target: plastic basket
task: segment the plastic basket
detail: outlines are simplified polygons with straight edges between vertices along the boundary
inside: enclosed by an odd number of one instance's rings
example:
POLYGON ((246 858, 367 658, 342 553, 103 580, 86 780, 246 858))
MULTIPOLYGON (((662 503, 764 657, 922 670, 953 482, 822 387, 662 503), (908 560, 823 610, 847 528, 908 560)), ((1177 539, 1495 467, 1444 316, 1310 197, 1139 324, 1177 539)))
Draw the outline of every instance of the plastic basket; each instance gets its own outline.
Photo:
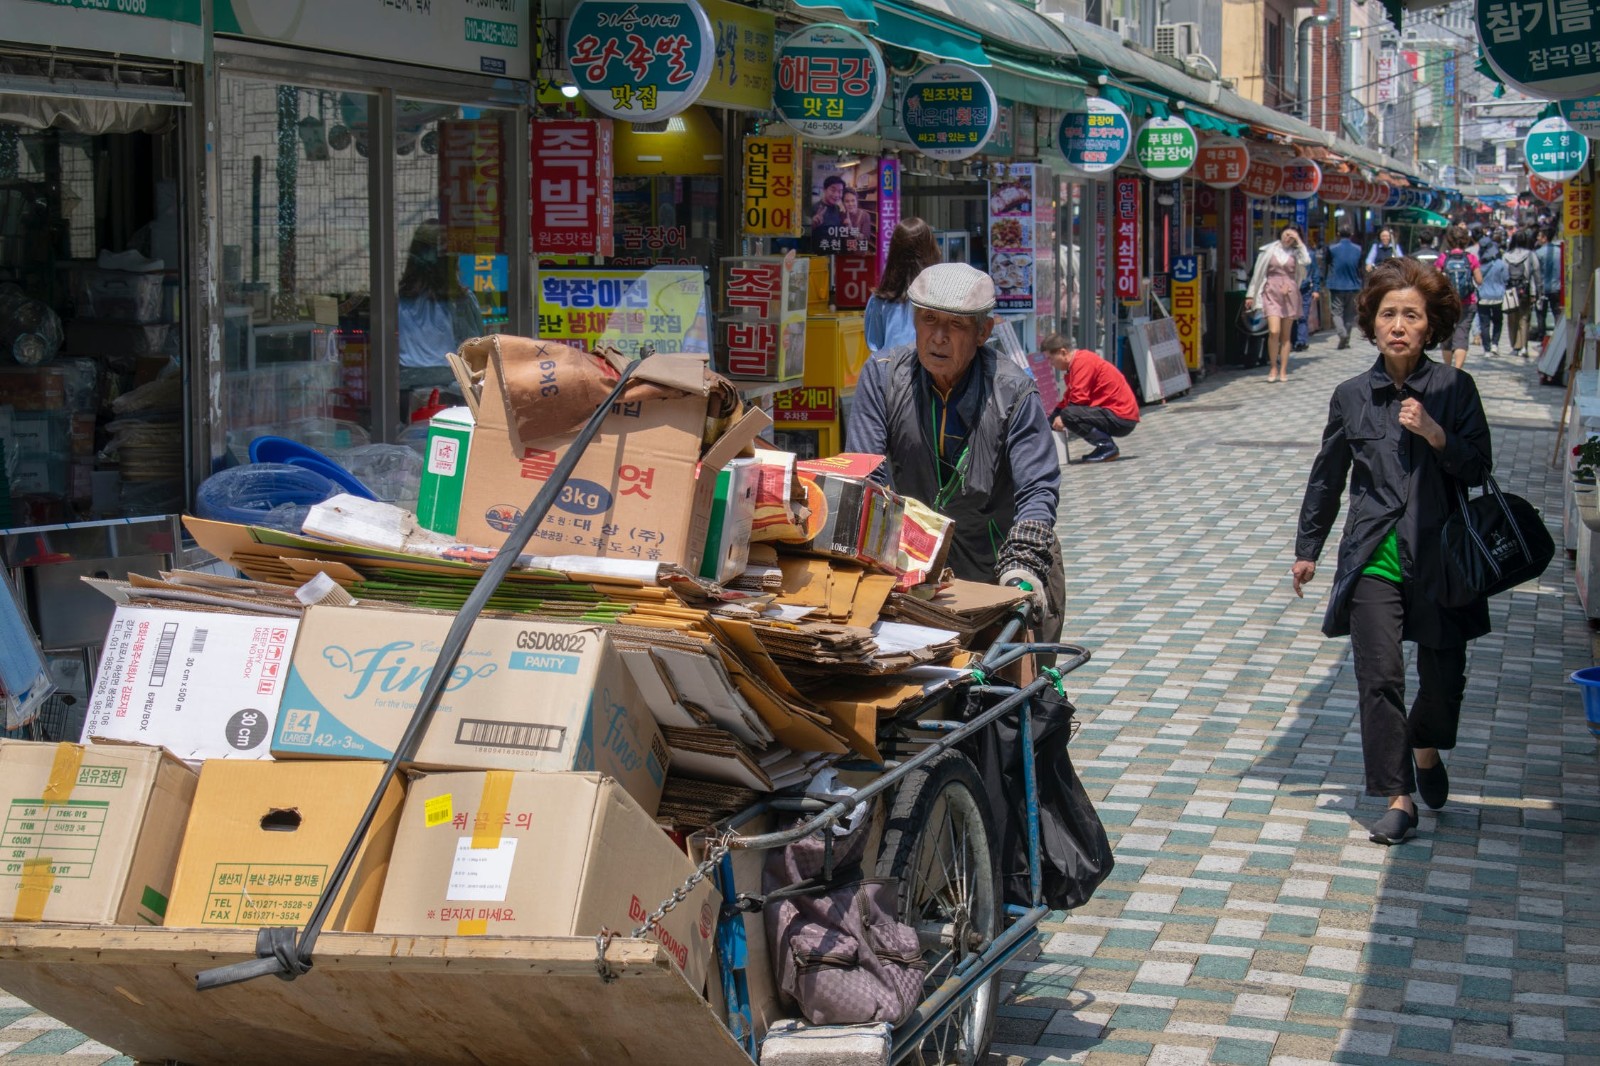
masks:
POLYGON ((1590 733, 1600 738, 1600 665, 1576 671, 1570 675, 1572 681, 1578 684, 1583 700, 1585 714, 1590 733))

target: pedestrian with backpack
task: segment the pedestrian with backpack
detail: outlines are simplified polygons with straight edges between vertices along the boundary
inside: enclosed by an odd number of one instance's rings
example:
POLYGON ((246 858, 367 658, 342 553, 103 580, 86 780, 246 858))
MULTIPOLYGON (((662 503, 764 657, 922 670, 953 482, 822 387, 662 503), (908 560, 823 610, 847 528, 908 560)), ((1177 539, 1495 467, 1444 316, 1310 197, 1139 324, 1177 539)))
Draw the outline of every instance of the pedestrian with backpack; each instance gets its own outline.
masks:
POLYGON ((1497 356, 1503 328, 1503 308, 1509 271, 1503 254, 1482 266, 1477 291, 1477 301, 1479 333, 1485 356, 1497 356))
POLYGON ((1542 267, 1534 253, 1534 234, 1531 229, 1521 228, 1512 237, 1510 250, 1503 257, 1507 272, 1507 287, 1503 304, 1511 350, 1525 360, 1529 358, 1529 325, 1542 292, 1542 267))
POLYGON ((1429 266, 1440 267, 1443 254, 1439 249, 1437 236, 1428 232, 1420 241, 1421 247, 1413 254, 1413 258, 1429 266))
POLYGON ((1439 262, 1439 268, 1450 282, 1462 305, 1462 313, 1455 325, 1451 342, 1452 364, 1457 369, 1463 367, 1466 359, 1478 283, 1482 280, 1481 267, 1477 256, 1470 250, 1471 238, 1466 226, 1457 222, 1446 231, 1447 252, 1439 262))

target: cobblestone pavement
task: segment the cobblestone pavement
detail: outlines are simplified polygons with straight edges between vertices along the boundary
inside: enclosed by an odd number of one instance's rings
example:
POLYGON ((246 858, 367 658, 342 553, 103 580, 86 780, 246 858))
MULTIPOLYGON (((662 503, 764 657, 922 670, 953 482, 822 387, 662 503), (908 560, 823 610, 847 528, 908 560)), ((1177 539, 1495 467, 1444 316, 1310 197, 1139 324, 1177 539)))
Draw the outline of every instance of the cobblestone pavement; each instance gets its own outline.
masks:
MULTIPOLYGON (((1333 384, 1369 365, 1370 348, 1339 352, 1325 339, 1295 360, 1289 383, 1267 384, 1264 371, 1219 373, 1169 407, 1151 409, 1115 464, 1068 470, 1061 511, 1070 593, 1068 637, 1093 646, 1096 660, 1070 679, 1083 723, 1073 755, 1114 839, 1118 869, 1089 905, 1047 926, 1002 1010, 993 1063, 1270 1064, 1499 1061, 1600 1062, 1600 914, 1595 907, 1600 819, 1595 752, 1567 673, 1591 662, 1590 638, 1561 555, 1539 585, 1494 600, 1494 634, 1473 644, 1460 747, 1448 758, 1455 795, 1441 814, 1424 813, 1419 838, 1391 850, 1367 843, 1365 827, 1382 805, 1361 795, 1361 762, 1347 641, 1324 641, 1318 629, 1333 557, 1303 602, 1287 586, 1297 508, 1333 384)), ((1559 515, 1559 482, 1548 467, 1560 390, 1539 387, 1525 363, 1474 358, 1503 484, 1559 515)), ((0 992, 0 1054, 27 1066, 127 1064, 113 1053, 0 992)))
MULTIPOLYGON (((1364 796, 1355 689, 1346 640, 1325 640, 1319 631, 1336 543, 1305 600, 1295 600, 1288 582, 1298 508, 1334 384, 1370 366, 1370 345, 1339 352, 1327 338, 1296 358, 1287 384, 1267 384, 1264 371, 1217 373, 1188 397, 1148 413, 1113 465, 1069 468, 1060 519, 1069 579, 1068 637, 1095 648, 1095 660, 1070 680, 1083 724, 1071 750, 1112 837, 1118 868, 1088 906, 1046 926, 1038 956, 1012 974, 1018 984, 1001 1014, 994 1061, 1303 1066, 1318 1062, 1600 1062, 1600 913, 1596 912, 1597 751, 1567 673, 1592 663, 1590 636, 1562 554, 1539 583, 1493 600, 1494 634, 1473 643, 1459 748, 1447 756, 1454 794, 1442 813, 1424 812, 1418 838, 1390 850, 1368 842, 1366 828, 1386 804, 1364 796)), ((1559 517, 1561 483, 1549 467, 1562 391, 1540 386, 1527 363, 1474 356, 1470 364, 1490 415, 1499 481, 1559 517)))

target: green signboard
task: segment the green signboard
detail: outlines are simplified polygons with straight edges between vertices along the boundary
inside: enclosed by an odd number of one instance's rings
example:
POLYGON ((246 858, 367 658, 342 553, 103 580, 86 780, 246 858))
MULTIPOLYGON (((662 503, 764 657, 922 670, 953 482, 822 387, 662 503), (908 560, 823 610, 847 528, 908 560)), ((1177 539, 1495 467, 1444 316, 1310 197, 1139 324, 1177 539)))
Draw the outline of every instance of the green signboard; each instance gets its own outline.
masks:
POLYGON ((1562 101, 1559 105, 1562 117, 1578 132, 1590 138, 1600 138, 1600 95, 1585 98, 1562 101))
POLYGON ((1589 157, 1588 138, 1575 130, 1562 117, 1550 117, 1534 123, 1524 141, 1524 157, 1529 173, 1551 181, 1568 181, 1581 172, 1589 157))
POLYGON ((778 50, 773 106, 785 122, 802 135, 822 139, 838 139, 855 133, 875 122, 885 93, 887 71, 879 48, 854 29, 824 23, 803 28, 785 39, 778 50))
POLYGON ((203 0, 0 0, 0 36, 13 41, 198 63, 204 60, 205 39, 202 27, 203 0))
POLYGON ((586 102, 604 115, 637 123, 657 121, 681 112, 695 102, 710 81, 716 54, 709 17, 695 0, 582 0, 567 22, 565 53, 567 67, 586 102))
POLYGON ((1532 96, 1545 99, 1574 99, 1600 94, 1600 15, 1588 0, 1545 0, 1531 3, 1524 0, 1476 0, 1476 23, 1484 54, 1502 80, 1532 96))
POLYGON ((998 126, 998 107, 995 94, 985 79, 975 70, 959 64, 938 64, 922 69, 908 84, 900 106, 902 123, 914 147, 924 155, 941 160, 961 160, 976 154, 987 144, 998 126))
POLYGON ((1152 118, 1139 129, 1134 141, 1134 153, 1139 166, 1151 177, 1162 181, 1180 179, 1193 167, 1198 155, 1198 138, 1193 128, 1184 119, 1172 118, 1152 118))

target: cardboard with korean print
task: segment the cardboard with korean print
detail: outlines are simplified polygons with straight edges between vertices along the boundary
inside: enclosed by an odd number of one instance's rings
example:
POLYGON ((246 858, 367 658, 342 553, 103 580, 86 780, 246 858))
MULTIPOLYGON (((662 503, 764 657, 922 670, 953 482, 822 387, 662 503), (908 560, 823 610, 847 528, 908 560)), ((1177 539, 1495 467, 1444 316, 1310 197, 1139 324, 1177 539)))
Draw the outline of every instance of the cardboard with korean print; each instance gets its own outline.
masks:
POLYGON ((1538 99, 1577 99, 1600 94, 1600 16, 1589 0, 1546 0, 1530 4, 1521 0, 1476 0, 1476 25, 1483 54, 1502 81, 1538 99))
POLYGON ((1140 168, 1154 179, 1166 181, 1175 180, 1189 173, 1197 161, 1199 143, 1195 131, 1185 120, 1175 117, 1149 119, 1137 132, 1133 150, 1140 168))
POLYGON ((1091 97, 1086 100, 1083 110, 1067 111, 1061 119, 1058 131, 1058 143, 1067 165, 1067 172, 1078 176, 1096 177, 1113 171, 1129 153, 1133 140, 1132 124, 1125 112, 1113 102, 1102 97, 1091 97))
POLYGON ((1588 137, 1572 128, 1565 118, 1554 116, 1537 121, 1529 130, 1524 140, 1523 148, 1525 164, 1529 172, 1547 180, 1566 182, 1581 173, 1589 158, 1590 150, 1588 137))
POLYGON ((991 86, 976 70, 960 64, 942 63, 925 67, 908 81, 901 102, 899 112, 901 123, 916 150, 933 159, 951 161, 969 158, 982 150, 996 130, 999 104, 991 86))
POLYGON ((1201 138, 1197 152, 1192 175, 1204 184, 1215 189, 1231 189, 1243 181, 1250 167, 1251 157, 1247 143, 1242 139, 1217 135, 1201 138))
POLYGON ((1562 100, 1559 104, 1561 115, 1574 130, 1590 138, 1600 138, 1600 96, 1592 96, 1580 99, 1562 100))
POLYGON ((810 251, 819 255, 851 254, 856 255, 874 255, 876 249, 878 229, 878 173, 876 157, 858 158, 853 161, 844 157, 813 154, 811 162, 811 190, 806 221, 811 239, 810 251))
POLYGON ((581 0, 567 20, 564 54, 567 68, 585 101, 601 114, 635 123, 653 122, 678 114, 697 100, 711 79, 716 56, 712 25, 704 9, 693 0, 581 0))
MULTIPOLYGON (((656 723, 609 637, 602 628, 485 617, 475 624, 410 763, 419 768, 601 772, 620 781, 640 805, 655 811, 670 757, 656 723)), ((271 749, 278 758, 388 759, 401 739, 453 619, 450 615, 359 607, 316 606, 307 611, 271 749)))
POLYGON ((832 24, 806 26, 787 37, 778 48, 772 105, 786 124, 808 138, 836 139, 856 134, 876 122, 887 86, 887 69, 878 46, 856 30, 832 24))

